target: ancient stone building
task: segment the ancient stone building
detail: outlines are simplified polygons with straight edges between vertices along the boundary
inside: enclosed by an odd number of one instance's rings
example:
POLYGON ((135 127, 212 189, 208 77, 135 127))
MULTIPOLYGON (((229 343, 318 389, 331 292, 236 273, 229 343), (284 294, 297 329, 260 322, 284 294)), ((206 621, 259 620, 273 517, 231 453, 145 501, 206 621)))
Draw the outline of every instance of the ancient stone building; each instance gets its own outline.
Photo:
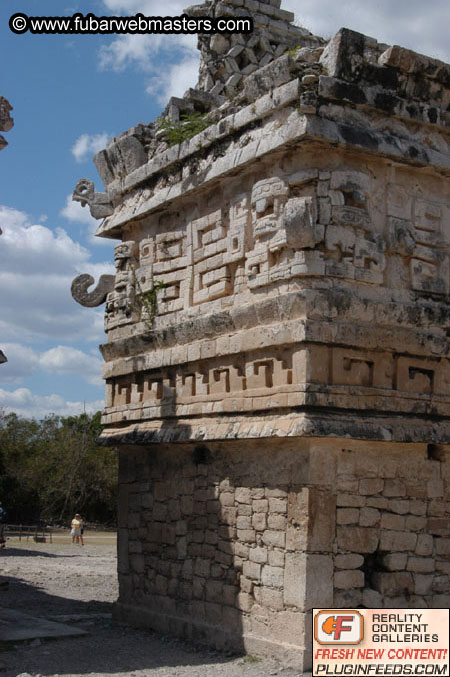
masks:
POLYGON ((106 302, 107 341, 102 347, 106 393, 103 441, 120 446, 119 547, 120 596, 116 609, 118 618, 225 647, 275 655, 305 667, 309 662, 310 610, 314 607, 447 607, 450 603, 450 461, 449 261, 450 229, 450 65, 342 28, 328 43, 295 26, 278 1, 224 0, 190 8, 192 14, 254 15, 253 35, 200 36, 201 60, 199 85, 168 104, 164 121, 135 127, 113 141, 94 159, 106 188, 98 194, 90 181, 80 180, 73 195, 102 220, 97 235, 117 239, 115 276, 105 276, 91 293, 89 275, 74 280, 73 296, 87 306, 106 302))
MULTIPOLYGON (((10 113, 12 107, 9 103, 4 97, 0 96, 0 131, 8 131, 12 128, 14 124, 14 120, 11 118, 10 113)), ((5 139, 1 133, 0 135, 0 150, 1 150, 8 145, 5 139)), ((0 349, 0 364, 7 362, 7 359, 3 352, 0 349)), ((2 232, 0 227, 0 236, 2 232)))

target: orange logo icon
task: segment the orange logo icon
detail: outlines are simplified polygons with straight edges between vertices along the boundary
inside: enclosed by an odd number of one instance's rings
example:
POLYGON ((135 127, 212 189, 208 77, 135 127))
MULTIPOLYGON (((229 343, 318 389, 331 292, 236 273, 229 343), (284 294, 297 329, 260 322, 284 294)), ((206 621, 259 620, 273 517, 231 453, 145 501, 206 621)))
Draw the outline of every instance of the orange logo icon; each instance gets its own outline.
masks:
POLYGON ((325 633, 330 635, 333 634, 333 638, 335 641, 340 639, 342 631, 343 632, 352 630, 351 626, 346 626, 342 624, 346 621, 350 622, 354 621, 352 616, 329 616, 322 626, 322 629, 325 633))
POLYGON ((320 644, 358 644, 362 641, 364 634, 364 620, 362 615, 356 610, 323 610, 316 613, 314 620, 314 636, 316 641, 320 644))

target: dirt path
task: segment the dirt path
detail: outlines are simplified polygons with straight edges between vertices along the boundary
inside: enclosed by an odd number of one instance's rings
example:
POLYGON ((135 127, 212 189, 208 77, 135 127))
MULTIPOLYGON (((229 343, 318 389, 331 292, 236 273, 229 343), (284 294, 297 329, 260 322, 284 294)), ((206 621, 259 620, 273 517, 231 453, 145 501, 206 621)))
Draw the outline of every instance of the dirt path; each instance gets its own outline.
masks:
POLYGON ((83 637, 44 641, 36 640, 11 647, 0 647, 0 676, 16 677, 25 673, 34 677, 79 677, 87 675, 99 677, 259 677, 274 675, 285 677, 298 677, 299 671, 284 669, 274 662, 230 657, 160 635, 120 626, 110 619, 111 607, 117 596, 115 546, 106 539, 87 542, 84 548, 73 546, 69 543, 37 544, 31 541, 8 541, 8 546, 0 556, 0 580, 9 582, 8 590, 0 589, 0 605, 34 615, 69 623, 87 630, 89 634, 83 637))

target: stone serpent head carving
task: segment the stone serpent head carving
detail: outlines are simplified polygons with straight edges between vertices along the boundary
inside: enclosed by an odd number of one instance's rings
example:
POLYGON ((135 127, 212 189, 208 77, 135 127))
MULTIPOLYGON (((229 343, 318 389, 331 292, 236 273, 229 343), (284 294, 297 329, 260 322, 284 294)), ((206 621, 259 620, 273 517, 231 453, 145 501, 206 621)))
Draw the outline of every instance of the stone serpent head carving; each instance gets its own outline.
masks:
POLYGON ((96 282, 90 274, 82 274, 74 279, 71 286, 71 292, 74 299, 80 304, 86 307, 96 307, 104 303, 108 294, 114 290, 115 275, 102 275, 96 288, 92 291, 88 293, 88 288, 96 282))
POLYGON ((90 212, 94 219, 99 219, 104 218, 111 215, 114 210, 106 192, 96 193, 94 184, 90 179, 83 178, 78 181, 73 192, 72 199, 81 203, 82 207, 89 206, 90 212))
POLYGON ((72 198, 75 201, 79 201, 84 208, 87 204, 91 204, 94 198, 95 194, 95 188, 94 184, 91 180, 87 179, 80 179, 77 183, 74 190, 72 198))

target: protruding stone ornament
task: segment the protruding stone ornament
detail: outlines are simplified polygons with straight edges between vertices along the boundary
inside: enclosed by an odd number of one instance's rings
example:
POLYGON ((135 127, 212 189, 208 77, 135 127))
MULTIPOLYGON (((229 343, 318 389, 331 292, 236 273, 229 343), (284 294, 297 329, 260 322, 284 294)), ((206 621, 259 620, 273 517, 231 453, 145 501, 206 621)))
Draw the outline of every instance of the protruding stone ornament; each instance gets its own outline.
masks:
POLYGON ((92 291, 88 293, 88 288, 92 286, 95 282, 94 278, 88 274, 81 274, 72 281, 71 292, 74 299, 80 304, 86 307, 95 307, 99 306, 106 301, 107 294, 114 290, 114 285, 115 275, 102 275, 99 280, 97 287, 92 291))
POLYGON ((113 207, 106 192, 96 193, 94 184, 90 179, 83 178, 78 181, 73 193, 72 199, 81 203, 82 207, 89 205, 90 212, 93 218, 97 219, 101 219, 111 215, 113 212, 113 207))
MULTIPOLYGON (((2 96, 0 96, 0 131, 8 131, 14 126, 14 121, 10 114, 12 107, 8 101, 2 96)), ((7 142, 4 137, 0 133, 0 150, 6 146, 7 142)))

